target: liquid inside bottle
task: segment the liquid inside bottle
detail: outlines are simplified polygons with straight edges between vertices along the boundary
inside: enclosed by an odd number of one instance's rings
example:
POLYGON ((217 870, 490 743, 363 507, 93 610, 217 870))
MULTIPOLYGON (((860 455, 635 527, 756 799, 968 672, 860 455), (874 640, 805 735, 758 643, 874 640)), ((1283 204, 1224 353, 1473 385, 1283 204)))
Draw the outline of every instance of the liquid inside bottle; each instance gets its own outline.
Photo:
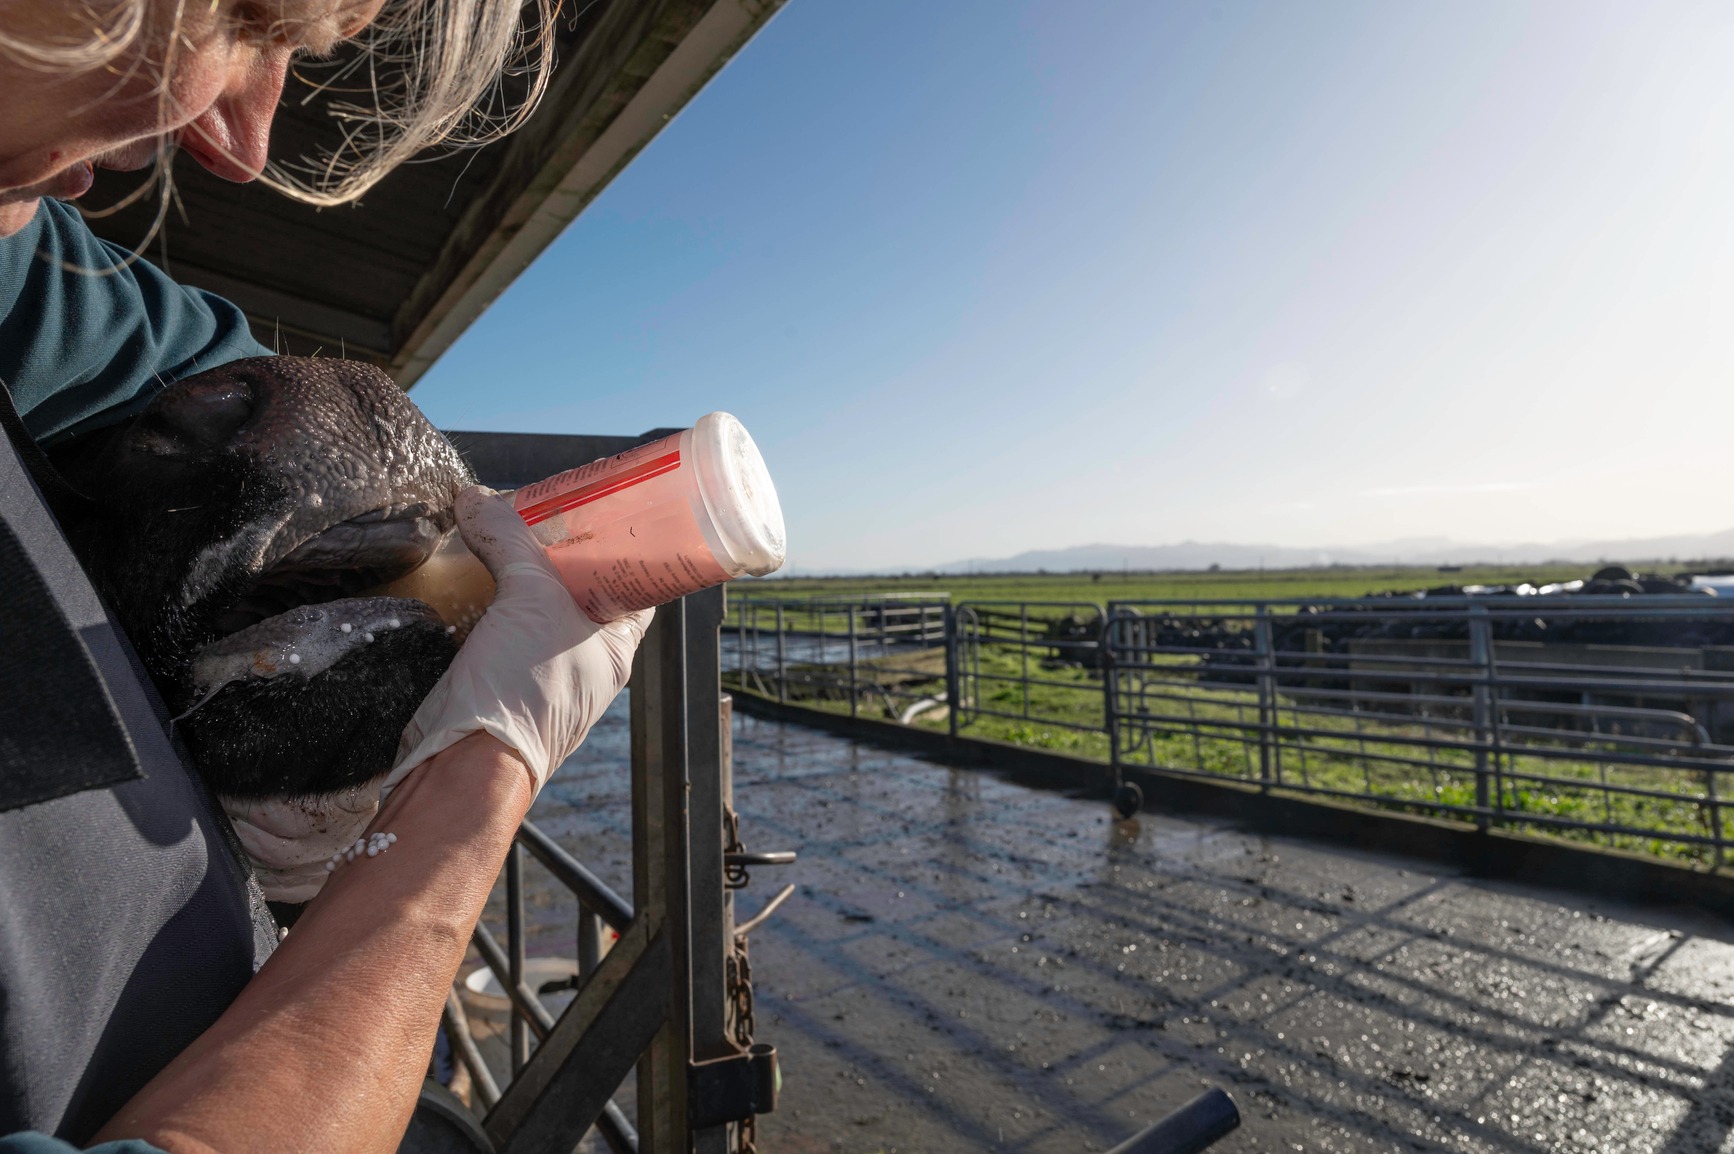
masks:
POLYGON ((454 638, 461 643, 490 604, 496 592, 494 581, 484 564, 468 548, 454 528, 447 533, 428 560, 411 573, 375 590, 375 595, 411 598, 427 603, 455 631, 454 638))

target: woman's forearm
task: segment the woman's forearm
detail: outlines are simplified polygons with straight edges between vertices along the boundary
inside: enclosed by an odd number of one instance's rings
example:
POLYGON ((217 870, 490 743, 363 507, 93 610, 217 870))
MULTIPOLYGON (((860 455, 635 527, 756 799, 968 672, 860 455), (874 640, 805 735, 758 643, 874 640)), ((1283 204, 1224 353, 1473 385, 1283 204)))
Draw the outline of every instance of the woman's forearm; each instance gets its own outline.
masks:
POLYGON ((253 1150, 394 1151, 416 1100, 446 995, 509 846, 532 798, 531 779, 521 760, 492 737, 477 733, 430 760, 394 791, 371 829, 399 835, 387 852, 340 866, 283 943, 223 1016, 119 1111, 98 1138, 140 1137, 177 1154, 253 1150))

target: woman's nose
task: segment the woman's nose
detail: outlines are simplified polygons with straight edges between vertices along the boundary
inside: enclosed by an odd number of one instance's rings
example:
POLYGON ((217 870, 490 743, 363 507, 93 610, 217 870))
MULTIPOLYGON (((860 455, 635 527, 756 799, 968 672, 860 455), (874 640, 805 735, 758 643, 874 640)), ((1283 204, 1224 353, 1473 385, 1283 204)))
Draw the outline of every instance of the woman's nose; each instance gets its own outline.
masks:
POLYGON ((289 61, 288 52, 254 55, 229 81, 215 103, 180 132, 180 146, 209 171, 223 179, 243 183, 255 179, 265 168, 272 120, 281 96, 289 61))

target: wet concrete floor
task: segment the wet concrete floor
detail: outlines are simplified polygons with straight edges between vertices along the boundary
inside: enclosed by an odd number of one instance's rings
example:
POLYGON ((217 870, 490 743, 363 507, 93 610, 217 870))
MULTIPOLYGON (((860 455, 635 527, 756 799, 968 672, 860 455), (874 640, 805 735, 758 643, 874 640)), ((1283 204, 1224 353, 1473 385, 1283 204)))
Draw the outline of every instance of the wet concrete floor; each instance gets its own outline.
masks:
MULTIPOLYGON (((1213 1149, 1231 1151, 1734 1151, 1734 926, 1691 909, 1639 908, 1577 895, 1462 877, 1427 863, 1330 844, 1246 833, 1221 822, 1152 814, 1115 823, 1104 806, 790 726, 736 716, 736 795, 749 848, 801 850, 797 866, 759 871, 739 902, 745 918, 786 879, 801 889, 752 942, 759 1037, 778 1044, 786 1077, 781 1108, 758 1125, 766 1153, 1105 1150, 1212 1084, 1226 1088, 1243 1110, 1243 1128, 1213 1149)), ((624 715, 612 718, 539 800, 535 817, 624 892, 629 882, 624 715)), ((534 886, 536 952, 570 954, 571 919, 549 888, 534 886)))

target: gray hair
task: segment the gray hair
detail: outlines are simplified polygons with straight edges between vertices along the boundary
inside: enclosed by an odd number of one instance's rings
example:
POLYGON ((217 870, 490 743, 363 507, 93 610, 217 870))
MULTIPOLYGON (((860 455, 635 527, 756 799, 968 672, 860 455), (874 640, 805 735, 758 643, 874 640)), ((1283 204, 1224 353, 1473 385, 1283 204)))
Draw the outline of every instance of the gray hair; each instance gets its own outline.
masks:
MULTIPOLYGON (((380 13, 335 63, 314 63, 294 70, 307 89, 306 101, 322 97, 339 130, 340 142, 310 157, 268 165, 261 180, 296 200, 326 207, 356 200, 399 165, 431 147, 470 148, 493 142, 521 125, 540 99, 552 68, 554 19, 561 0, 387 0, 380 13)), ((189 8, 196 17, 206 0, 78 0, 61 11, 80 33, 40 36, 0 29, 0 51, 19 64, 47 71, 77 71, 110 67, 152 34, 152 8, 173 8, 164 14, 163 59, 145 64, 169 75, 189 8)))

